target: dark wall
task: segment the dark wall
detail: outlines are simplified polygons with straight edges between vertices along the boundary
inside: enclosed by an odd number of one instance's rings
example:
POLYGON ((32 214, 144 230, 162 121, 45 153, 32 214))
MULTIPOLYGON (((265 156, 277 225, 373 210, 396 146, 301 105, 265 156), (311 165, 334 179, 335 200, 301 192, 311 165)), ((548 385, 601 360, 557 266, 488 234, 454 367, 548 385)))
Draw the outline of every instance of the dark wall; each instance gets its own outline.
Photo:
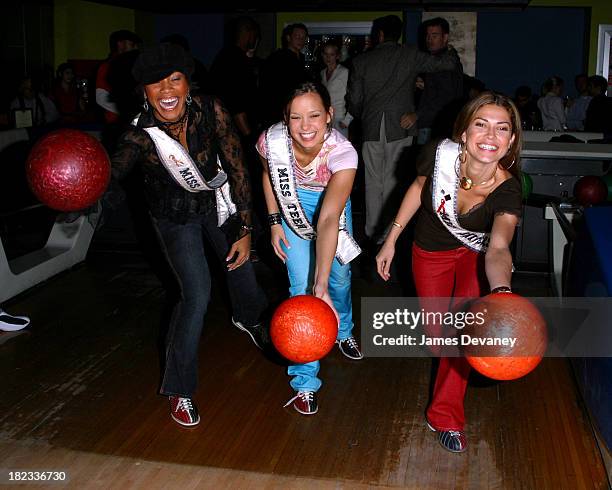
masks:
POLYGON ((3 22, 0 31, 0 59, 2 63, 2 70, 5 75, 0 82, 0 111, 5 110, 16 95, 17 86, 20 79, 25 73, 32 75, 44 86, 48 86, 54 76, 53 25, 53 8, 50 1, 39 1, 7 3, 3 6, 3 22))
POLYGON ((589 10, 581 8, 529 8, 521 12, 479 12, 477 27, 477 44, 476 77, 485 82, 488 87, 512 95, 517 86, 529 85, 535 94, 539 94, 543 82, 550 76, 557 75, 565 80, 565 94, 575 96, 574 76, 586 70, 588 63, 587 50, 589 45, 585 43, 585 35, 588 31, 589 10))

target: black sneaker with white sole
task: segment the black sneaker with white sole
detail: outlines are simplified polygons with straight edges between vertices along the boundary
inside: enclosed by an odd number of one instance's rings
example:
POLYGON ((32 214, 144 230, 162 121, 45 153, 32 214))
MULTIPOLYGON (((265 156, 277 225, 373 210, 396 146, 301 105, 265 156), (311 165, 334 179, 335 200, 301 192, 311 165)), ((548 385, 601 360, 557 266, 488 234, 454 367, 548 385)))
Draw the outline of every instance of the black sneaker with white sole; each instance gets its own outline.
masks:
POLYGON ((353 360, 359 360, 363 358, 363 354, 361 352, 358 344, 356 340, 353 336, 350 336, 345 339, 339 340, 336 341, 342 354, 346 357, 353 360))
POLYGON ((0 331, 10 332, 17 331, 21 330, 27 327, 30 323, 30 319, 25 316, 21 316, 11 315, 0 308, 0 331))
POLYGON ((243 323, 236 320, 232 316, 232 324, 242 331, 248 334, 251 339, 256 346, 262 350, 268 346, 270 342, 269 337, 267 330, 263 324, 261 323, 251 326, 245 326, 243 323))

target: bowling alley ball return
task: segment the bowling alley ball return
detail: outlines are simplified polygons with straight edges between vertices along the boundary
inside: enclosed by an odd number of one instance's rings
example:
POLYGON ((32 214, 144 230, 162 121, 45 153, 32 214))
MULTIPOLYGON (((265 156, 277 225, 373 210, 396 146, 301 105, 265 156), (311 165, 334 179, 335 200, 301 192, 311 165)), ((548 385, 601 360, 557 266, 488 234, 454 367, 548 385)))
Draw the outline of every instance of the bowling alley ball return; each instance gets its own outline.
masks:
POLYGON ((110 162, 102 145, 92 136, 81 131, 64 129, 52 132, 41 138, 33 147, 26 162, 26 174, 32 191, 42 204, 60 211, 80 211, 88 207, 87 211, 69 223, 62 214, 58 216, 43 247, 27 254, 8 260, 3 244, 0 240, 0 303, 41 282, 85 260, 100 214, 100 207, 96 204, 106 188, 110 178, 110 162))

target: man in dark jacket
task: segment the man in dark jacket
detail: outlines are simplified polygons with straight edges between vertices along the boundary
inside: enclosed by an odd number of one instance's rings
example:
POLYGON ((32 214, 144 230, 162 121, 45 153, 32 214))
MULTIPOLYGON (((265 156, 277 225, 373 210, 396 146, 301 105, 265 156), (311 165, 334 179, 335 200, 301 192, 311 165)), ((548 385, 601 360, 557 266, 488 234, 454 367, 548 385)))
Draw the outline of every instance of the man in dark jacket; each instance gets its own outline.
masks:
MULTIPOLYGON (((422 74, 423 88, 416 113, 418 129, 418 144, 424 144, 433 136, 450 137, 456 115, 450 106, 455 101, 462 98, 463 92, 463 72, 460 64, 451 70, 422 74)), ((438 17, 425 21, 421 26, 425 50, 435 56, 440 56, 448 51, 449 23, 444 18, 438 17)))
POLYGON ((386 228, 390 221, 382 217, 383 209, 397 209, 398 205, 387 203, 397 184, 396 168, 398 159, 405 148, 411 145, 416 132, 416 115, 414 101, 414 90, 417 74, 432 71, 454 70, 460 64, 455 50, 451 49, 437 57, 420 51, 415 46, 403 46, 398 44, 402 31, 402 21, 395 15, 374 19, 371 38, 376 47, 354 58, 347 97, 349 112, 361 120, 364 141, 362 151, 365 166, 366 234, 373 242, 382 242, 386 228))

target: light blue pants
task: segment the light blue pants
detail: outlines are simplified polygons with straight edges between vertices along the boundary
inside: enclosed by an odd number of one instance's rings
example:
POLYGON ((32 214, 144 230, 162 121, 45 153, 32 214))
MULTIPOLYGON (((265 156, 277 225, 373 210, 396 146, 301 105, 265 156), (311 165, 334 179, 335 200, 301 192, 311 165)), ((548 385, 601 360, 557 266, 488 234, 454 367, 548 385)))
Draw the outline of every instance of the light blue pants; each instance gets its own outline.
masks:
MULTIPOLYGON (((286 263, 290 285, 289 292, 291 297, 304 294, 312 294, 315 266, 315 253, 316 241, 302 239, 294 233, 283 220, 282 225, 291 248, 284 248, 287 255, 286 263)), ((351 291, 351 273, 350 264, 342 265, 334 257, 329 279, 329 292, 340 319, 339 329, 337 339, 342 340, 350 336, 353 328, 351 291)), ((322 382, 317 376, 320 365, 319 360, 310 363, 293 365, 288 368, 288 374, 293 377, 290 384, 295 391, 317 391, 321 386, 322 382)), ((309 220, 316 228, 316 220, 312 216, 318 216, 318 212, 323 201, 324 192, 311 191, 297 188, 297 193, 303 208, 309 220)), ((352 235, 352 226, 351 203, 348 199, 346 206, 347 228, 352 235)))

